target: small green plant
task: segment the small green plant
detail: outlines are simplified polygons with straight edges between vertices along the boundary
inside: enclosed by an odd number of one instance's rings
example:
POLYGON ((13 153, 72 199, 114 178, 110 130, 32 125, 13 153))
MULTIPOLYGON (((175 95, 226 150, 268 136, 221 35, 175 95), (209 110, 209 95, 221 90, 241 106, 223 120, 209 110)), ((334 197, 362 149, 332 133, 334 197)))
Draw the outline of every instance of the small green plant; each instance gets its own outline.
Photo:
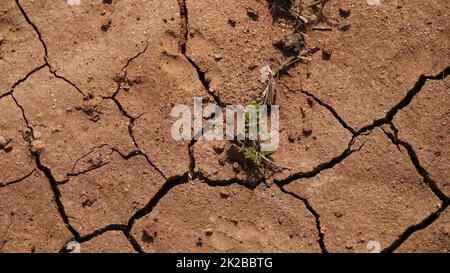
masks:
POLYGON ((272 151, 264 152, 260 150, 259 139, 255 140, 251 140, 252 134, 250 127, 250 115, 255 114, 257 118, 256 122, 257 126, 256 132, 257 131, 258 136, 260 132, 259 119, 259 111, 260 111, 258 102, 254 99, 250 99, 247 104, 248 106, 250 105, 255 106, 254 110, 257 113, 253 113, 247 112, 245 115, 245 134, 246 140, 244 143, 243 153, 245 158, 253 162, 256 166, 260 166, 262 164, 263 160, 267 160, 266 156, 272 154, 272 151))
POLYGON ((261 152, 255 147, 254 146, 250 146, 248 147, 244 147, 243 151, 244 153, 244 157, 247 159, 251 160, 255 165, 260 166, 262 161, 263 156, 261 152))
POLYGON ((255 146, 248 146, 243 148, 244 156, 245 158, 251 160, 256 166, 260 166, 264 158, 265 160, 267 156, 274 153, 274 151, 262 151, 258 150, 255 146))
POLYGON ((255 113, 246 112, 245 115, 245 130, 244 134, 246 138, 246 139, 250 139, 252 136, 251 137, 250 122, 250 116, 251 114, 255 114, 257 118, 256 124, 258 125, 257 128, 257 134, 259 134, 259 105, 255 99, 250 99, 247 104, 247 106, 255 106, 255 113))

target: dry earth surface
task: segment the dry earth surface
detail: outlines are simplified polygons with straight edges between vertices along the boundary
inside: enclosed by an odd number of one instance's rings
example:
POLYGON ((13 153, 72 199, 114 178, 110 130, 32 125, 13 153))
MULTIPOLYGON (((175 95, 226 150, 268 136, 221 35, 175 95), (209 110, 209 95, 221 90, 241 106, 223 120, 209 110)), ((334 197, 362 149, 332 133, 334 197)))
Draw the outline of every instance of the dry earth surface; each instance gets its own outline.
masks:
POLYGON ((312 0, 81 0, 81 6, 71 6, 64 0, 2 0, 0 6, 0 215, 0 252, 65 252, 70 241, 80 242, 81 252, 370 252, 375 241, 383 252, 450 252, 450 92, 450 1, 383 0, 380 5, 370 5, 364 0, 333 0, 316 3, 312 0), (193 108, 194 96, 222 107, 231 104, 244 104, 261 95, 260 69, 266 65, 277 71, 287 59, 315 47, 294 65, 282 70, 277 80, 276 102, 280 107, 280 147, 269 159, 282 168, 253 170, 239 158, 236 143, 229 141, 175 141, 169 132, 175 119, 170 114, 173 106, 183 104, 193 108), (302 20, 276 8, 285 4, 309 21, 299 25, 302 20))

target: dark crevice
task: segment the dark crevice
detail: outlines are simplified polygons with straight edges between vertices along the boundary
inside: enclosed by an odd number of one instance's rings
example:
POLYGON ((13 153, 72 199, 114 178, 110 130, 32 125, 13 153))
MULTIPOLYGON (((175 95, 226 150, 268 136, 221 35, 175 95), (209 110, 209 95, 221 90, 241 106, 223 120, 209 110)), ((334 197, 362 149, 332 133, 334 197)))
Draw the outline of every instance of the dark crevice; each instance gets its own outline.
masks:
POLYGON ((127 238, 134 250, 138 253, 145 253, 145 252, 142 248, 138 242, 131 233, 126 233, 128 232, 124 231, 124 234, 127 238))
POLYGON ((116 97, 112 97, 108 99, 110 99, 114 102, 118 109, 121 113, 124 116, 132 122, 133 122, 139 118, 141 116, 135 117, 134 117, 127 112, 116 97))
MULTIPOLYGON (((408 143, 396 137, 395 137, 394 133, 390 133, 383 129, 384 132, 394 145, 399 145, 405 148, 409 156, 412 163, 416 169, 419 174, 423 177, 425 183, 436 196, 443 202, 450 202, 450 198, 446 194, 441 191, 438 185, 430 176, 427 170, 422 166, 418 157, 411 144, 408 143)), ((398 131, 392 123, 390 127, 394 128, 394 132, 398 131)))
MULTIPOLYGON (((61 193, 58 187, 58 183, 54 177, 50 169, 44 165, 42 163, 40 159, 40 153, 31 151, 31 146, 29 147, 31 155, 34 157, 37 169, 44 173, 46 177, 50 184, 50 188, 53 192, 55 204, 60 216, 68 229, 75 239, 80 239, 80 235, 76 230, 70 223, 68 215, 66 214, 64 206, 61 199, 61 193)), ((12 93, 11 96, 19 108, 21 109, 23 118, 27 126, 31 132, 31 138, 33 139, 28 139, 29 145, 34 138, 33 129, 30 124, 26 116, 24 108, 20 105, 12 93)))
POLYGON ((353 142, 356 140, 353 138, 348 146, 349 147, 339 155, 327 162, 321 164, 317 166, 312 170, 308 172, 301 172, 290 175, 288 178, 281 180, 273 180, 276 185, 281 186, 287 185, 297 180, 301 179, 310 178, 314 177, 323 171, 332 168, 343 161, 355 152, 360 151, 364 145, 363 143, 358 149, 352 149, 353 142))
POLYGON ((11 95, 13 92, 13 90, 11 90, 7 92, 2 94, 1 96, 0 94, 0 99, 2 99, 6 97, 11 95))
POLYGON ((2 188, 15 184, 19 183, 25 180, 31 176, 35 171, 35 169, 34 168, 31 172, 20 178, 10 181, 2 183, 0 183, 0 188, 2 188))
POLYGON ((88 241, 94 238, 102 235, 106 233, 106 232, 115 231, 125 231, 127 226, 122 224, 112 224, 110 225, 109 225, 100 229, 98 229, 88 235, 82 236, 76 241, 79 243, 83 243, 88 241))
POLYGON ((256 187, 256 185, 251 183, 251 182, 245 180, 241 180, 237 178, 234 178, 226 180, 211 180, 207 178, 201 173, 197 172, 196 175, 201 181, 202 183, 206 184, 211 187, 225 187, 237 184, 247 188, 248 189, 254 190, 256 187))
POLYGON ((63 203, 61 199, 61 193, 58 187, 58 184, 52 173, 50 169, 42 164, 40 159, 40 155, 36 153, 34 153, 36 165, 39 170, 44 173, 48 180, 50 184, 51 189, 54 195, 54 200, 56 204, 59 213, 62 219, 66 226, 73 236, 77 241, 81 241, 81 238, 79 233, 78 232, 70 223, 68 215, 66 213, 63 203))
POLYGON ((196 172, 195 171, 196 166, 194 146, 197 142, 197 141, 194 137, 189 144, 188 146, 189 164, 189 173, 191 177, 191 179, 195 179, 197 176, 196 172))
MULTIPOLYGON (((167 178, 161 170, 152 162, 147 154, 142 151, 137 142, 133 132, 133 128, 134 124, 140 117, 144 115, 144 113, 140 114, 139 116, 135 117, 128 113, 117 98, 120 92, 123 81, 118 81, 116 90, 111 97, 102 97, 102 99, 108 100, 108 99, 112 100, 121 114, 129 120, 128 131, 130 136, 137 151, 132 151, 133 155, 127 158, 127 155, 122 154, 121 152, 116 149, 112 149, 124 158, 125 160, 138 155, 142 155, 146 160, 148 164, 160 174, 163 178, 167 180, 167 178)), ((147 43, 144 49, 136 54, 136 55, 127 60, 127 62, 120 71, 124 73, 123 78, 127 77, 128 73, 127 69, 132 62, 138 58, 147 51, 149 44, 147 43)))
POLYGON ((326 108, 338 121, 341 125, 353 135, 357 134, 356 133, 356 131, 347 124, 342 117, 341 118, 335 109, 334 109, 328 104, 312 94, 302 89, 300 91, 304 94, 310 97, 320 105, 326 108))
POLYGON ((391 253, 393 252, 399 247, 412 235, 416 232, 417 232, 426 228, 435 222, 440 216, 442 212, 443 212, 449 207, 450 203, 449 201, 445 201, 439 209, 431 214, 419 223, 415 225, 410 226, 389 246, 383 250, 382 249, 382 253, 391 253))
POLYGON ((13 85, 10 92, 14 92, 12 91, 20 84, 26 81, 29 77, 43 68, 47 66, 47 64, 43 64, 35 68, 26 74, 25 77, 24 77, 20 79, 16 82, 13 85))
MULTIPOLYGON (((69 231, 79 243, 88 241, 109 231, 122 231, 137 252, 143 252, 142 248, 131 233, 134 223, 152 212, 157 205, 173 188, 189 182, 189 174, 187 173, 181 176, 177 176, 167 179, 162 172, 151 162, 149 158, 139 147, 133 134, 133 123, 140 117, 133 117, 124 109, 116 97, 120 90, 121 84, 119 83, 117 90, 111 98, 123 116, 129 118, 129 134, 138 150, 127 154, 123 154, 116 150, 125 160, 135 156, 141 155, 145 157, 148 163, 164 177, 166 181, 159 190, 142 209, 138 210, 129 220, 127 225, 113 224, 93 232, 85 236, 81 236, 71 224, 65 210, 58 184, 49 168, 43 165, 39 153, 33 153, 37 168, 44 173, 50 183, 56 205, 60 215, 69 231)), ((408 227, 391 246, 387 247, 383 252, 391 252, 395 250, 415 232, 431 225, 450 204, 450 199, 440 190, 435 181, 430 178, 428 173, 422 166, 412 146, 404 141, 398 139, 395 129, 393 134, 385 132, 392 142, 405 148, 413 164, 426 183, 437 197, 443 202, 441 208, 431 214, 419 224, 408 227)), ((332 107, 306 91, 302 90, 303 93, 311 97, 322 106, 328 109, 344 128, 351 132, 354 136, 353 141, 356 137, 383 125, 390 124, 398 112, 409 105, 414 97, 418 94, 428 80, 442 80, 450 73, 450 66, 435 76, 429 76, 421 75, 414 86, 399 103, 389 110, 384 118, 376 120, 371 124, 356 131, 345 122, 332 107)), ((323 233, 321 229, 320 216, 311 205, 307 199, 284 189, 283 186, 301 178, 312 178, 324 170, 332 168, 344 160, 354 152, 360 150, 362 146, 357 150, 351 150, 351 142, 349 147, 341 154, 330 161, 319 165, 309 172, 302 172, 294 174, 283 180, 274 182, 282 192, 302 201, 310 213, 314 216, 319 237, 319 242, 322 252, 327 252, 323 233)), ((188 12, 185 0, 178 0, 182 22, 181 31, 180 50, 195 70, 204 88, 220 107, 226 106, 217 95, 210 91, 210 82, 206 76, 206 72, 187 55, 187 46, 189 35, 189 29, 188 12)), ((47 66, 52 74, 57 78, 63 80, 72 86, 85 97, 85 94, 71 81, 59 75, 53 70, 48 62, 48 49, 37 26, 32 22, 18 0, 14 0, 18 7, 27 22, 34 29, 44 49, 45 55, 45 63, 31 71, 23 78, 14 84, 13 88, 25 81, 34 73, 47 66)), ((214 181, 203 179, 203 182, 213 187, 237 184, 250 188, 248 183, 237 179, 214 181)), ((201 178, 201 173, 195 173, 195 159, 193 153, 194 140, 188 146, 190 161, 190 173, 201 178)), ((32 132, 32 128, 27 120, 24 109, 13 96, 13 91, 3 94, 0 98, 10 95, 21 110, 27 126, 32 132)), ((148 44, 144 50, 129 60, 122 70, 127 73, 126 69, 133 60, 137 58, 147 50, 148 44)), ((35 169, 30 174, 16 181, 11 181, 6 184, 17 183, 31 176, 35 169)))
MULTIPOLYGON (((147 154, 143 152, 141 148, 139 146, 134 135, 133 128, 134 124, 143 114, 137 117, 134 117, 129 114, 123 107, 119 101, 114 97, 110 97, 112 98, 102 98, 105 99, 109 99, 113 100, 113 101, 123 116, 125 116, 129 121, 128 130, 130 137, 132 140, 135 147, 139 152, 140 155, 144 156, 144 157, 150 166, 156 170, 164 179, 167 179, 163 172, 152 162, 147 154)), ((124 154, 120 153, 118 154, 122 155, 124 154)), ((116 152, 118 152, 117 149, 116 152)))
POLYGON ((42 35, 38 28, 37 27, 30 19, 25 11, 21 5, 19 0, 15 0, 16 3, 20 11, 29 25, 32 27, 38 36, 39 39, 44 49, 45 54, 45 58, 46 60, 48 56, 48 52, 47 47, 42 37, 42 35))
POLYGON ((289 195, 294 198, 301 200, 304 204, 308 210, 313 216, 315 219, 317 232, 319 237, 318 242, 320 246, 322 254, 323 253, 328 253, 328 251, 325 244, 325 236, 321 228, 320 216, 316 211, 311 205, 309 201, 307 199, 296 194, 288 191, 282 186, 278 185, 281 191, 286 194, 289 195))
POLYGON ((44 49, 44 58, 45 64, 41 66, 38 70, 44 67, 44 66, 48 66, 50 73, 55 76, 55 77, 64 81, 69 84, 77 90, 83 97, 87 95, 72 82, 66 78, 62 76, 57 74, 57 73, 52 67, 49 62, 48 57, 48 51, 47 46, 45 42, 42 37, 42 34, 38 28, 35 23, 33 23, 24 9, 21 4, 19 0, 15 0, 18 7, 21 13, 27 22, 34 30, 38 36, 39 39, 44 49))
POLYGON ((174 188, 180 185, 185 184, 189 182, 189 177, 187 173, 182 176, 175 176, 167 180, 158 191, 143 208, 138 211, 132 216, 128 222, 127 231, 126 229, 126 234, 130 234, 130 233, 135 222, 140 219, 151 213, 156 206, 160 201, 162 199, 174 188))
POLYGON ((397 113, 401 110, 409 105, 413 99, 422 89, 428 80, 442 80, 446 78, 450 73, 450 66, 449 66, 439 73, 437 75, 433 76, 420 75, 419 78, 412 89, 409 90, 404 98, 396 105, 389 110, 386 114, 384 118, 376 120, 371 124, 362 128, 356 132, 356 136, 366 132, 370 131, 383 125, 391 123, 397 113))
POLYGON ((31 137, 34 138, 34 133, 33 129, 30 125, 25 113, 25 111, 23 107, 18 101, 15 97, 13 93, 11 93, 11 96, 13 100, 17 106, 21 111, 23 120, 24 120, 28 129, 31 133, 31 137))
POLYGON ((226 103, 221 100, 219 96, 214 93, 210 91, 210 83, 208 79, 206 77, 206 72, 202 71, 204 70, 198 66, 191 58, 186 55, 185 56, 186 58, 196 71, 199 79, 202 84, 204 88, 213 99, 216 104, 222 108, 229 104, 226 103))
POLYGON ((180 51, 196 71, 198 77, 203 87, 207 92, 213 99, 217 105, 224 108, 227 104, 222 101, 219 96, 210 91, 210 81, 207 79, 205 70, 200 67, 193 59, 188 56, 187 51, 187 47, 189 36, 189 22, 188 11, 186 3, 186 0, 178 0, 178 3, 180 11, 180 15, 181 19, 180 26, 181 38, 179 42, 180 51))
POLYGON ((76 177, 82 175, 83 175, 90 172, 101 168, 109 164, 109 162, 107 162, 100 164, 101 165, 91 167, 79 172, 72 172, 67 174, 66 177, 70 178, 72 177, 76 177))
POLYGON ((79 161, 83 159, 92 154, 95 150, 100 149, 104 147, 108 146, 108 144, 102 144, 100 145, 99 145, 90 149, 90 151, 82 156, 76 160, 72 167, 71 172, 73 173, 75 169, 78 164, 79 161))
POLYGON ((186 0, 178 0, 178 5, 179 5, 181 21, 180 24, 180 28, 181 38, 179 42, 180 49, 182 54, 186 55, 187 48, 187 44, 189 32, 189 28, 188 23, 189 22, 188 15, 188 11, 186 3, 186 0))
MULTIPOLYGON (((76 240, 77 243, 82 244, 87 242, 108 232, 116 231, 121 232, 122 232, 129 242, 130 244, 136 252, 141 253, 143 252, 142 249, 138 243, 135 239, 131 234, 127 234, 126 229, 127 231, 127 225, 119 224, 112 224, 97 230, 87 235, 80 237, 76 240)), ((61 253, 65 253, 69 250, 66 249, 67 244, 71 241, 67 242, 66 242, 59 252, 61 253)))
POLYGON ((81 90, 78 86, 66 78, 62 76, 57 74, 57 72, 53 70, 49 63, 47 61, 47 65, 51 74, 55 76, 55 78, 62 80, 73 87, 74 88, 84 97, 88 96, 81 90))
MULTIPOLYGON (((144 217, 153 211, 153 210, 160 201, 163 198, 175 187, 189 182, 189 178, 187 173, 182 176, 176 176, 171 178, 166 181, 158 191, 150 200, 145 206, 133 214, 128 221, 127 225, 121 224, 112 224, 100 229, 96 230, 89 234, 84 236, 74 235, 75 240, 79 243, 83 243, 88 241, 105 233, 111 231, 119 231, 123 232, 135 251, 140 253, 144 252, 142 248, 134 237, 131 233, 134 223, 138 220, 144 217)), ((134 153, 129 154, 129 156, 132 157, 134 153)), ((114 150, 122 155, 118 150, 114 150)), ((126 158, 128 155, 124 155, 126 158)), ((63 246, 63 250, 65 249, 63 246)))
POLYGON ((139 150, 141 154, 146 160, 148 164, 160 174, 163 178, 167 180, 168 179, 162 171, 161 169, 160 169, 151 161, 149 156, 140 148, 138 143, 135 138, 133 131, 133 128, 135 120, 130 120, 130 123, 128 129, 129 129, 129 133, 137 150, 139 150))
POLYGON ((124 160, 128 160, 135 157, 142 156, 143 156, 143 154, 140 150, 136 150, 132 151, 127 154, 122 153, 121 151, 116 148, 112 148, 112 151, 115 152, 121 156, 124 160))
MULTIPOLYGON (((121 90, 122 84, 124 82, 125 82, 128 75, 128 68, 131 63, 138 58, 147 51, 149 45, 147 41, 146 45, 143 50, 139 52, 134 56, 128 59, 125 65, 122 67, 121 72, 122 74, 123 72, 123 77, 122 75, 118 81, 117 79, 117 87, 115 91, 111 97, 102 97, 105 99, 111 99, 116 100, 116 98, 119 94, 121 90)), ((120 110, 123 111, 123 110, 124 109, 120 110)))
POLYGON ((130 64, 135 60, 138 58, 147 51, 149 45, 147 41, 146 45, 143 50, 139 52, 134 56, 127 60, 127 62, 123 68, 122 67, 122 71, 128 72, 127 71, 127 69, 130 64))

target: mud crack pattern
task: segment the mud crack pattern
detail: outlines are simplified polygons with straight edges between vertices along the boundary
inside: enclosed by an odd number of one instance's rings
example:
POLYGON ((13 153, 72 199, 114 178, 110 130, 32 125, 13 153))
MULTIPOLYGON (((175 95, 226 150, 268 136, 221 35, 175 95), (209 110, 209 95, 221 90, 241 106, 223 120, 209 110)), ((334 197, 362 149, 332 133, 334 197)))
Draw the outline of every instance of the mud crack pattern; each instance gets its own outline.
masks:
POLYGON ((64 252, 69 241, 78 241, 82 252, 368 252, 367 242, 378 241, 384 252, 450 252, 449 221, 450 189, 450 114, 449 50, 448 3, 431 5, 415 1, 370 7, 363 1, 328 1, 321 11, 309 6, 313 1, 292 1, 294 8, 311 21, 311 25, 301 26, 274 10, 272 1, 169 0, 165 1, 124 0, 104 4, 99 1, 82 1, 81 6, 68 6, 65 1, 4 0, 0 9, 0 68, 5 71, 0 83, 0 252, 64 252), (280 148, 273 156, 273 162, 289 168, 257 178, 227 157, 235 144, 227 141, 174 141, 171 136, 171 108, 178 103, 193 107, 193 97, 199 97, 222 108, 230 104, 244 104, 261 93, 259 69, 266 64, 276 68, 285 62, 286 54, 273 45, 300 30, 307 33, 306 46, 320 50, 292 68, 280 78, 277 100, 281 118, 280 148))

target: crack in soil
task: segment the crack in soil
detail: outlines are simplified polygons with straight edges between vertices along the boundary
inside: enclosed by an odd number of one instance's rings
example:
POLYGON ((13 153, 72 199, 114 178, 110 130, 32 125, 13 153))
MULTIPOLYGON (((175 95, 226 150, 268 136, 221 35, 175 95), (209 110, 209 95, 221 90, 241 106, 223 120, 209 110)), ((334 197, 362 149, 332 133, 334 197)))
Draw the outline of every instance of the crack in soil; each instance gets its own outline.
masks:
POLYGON ((34 168, 31 172, 20 178, 10 181, 2 183, 0 183, 0 188, 2 188, 15 184, 22 182, 24 180, 25 180, 31 176, 36 170, 34 168))
POLYGON ((296 93, 296 92, 300 92, 314 100, 317 103, 321 106, 328 110, 340 124, 341 126, 352 134, 352 136, 357 136, 357 132, 350 126, 345 121, 332 106, 319 98, 310 92, 307 91, 301 88, 300 90, 296 90, 289 87, 289 86, 282 82, 279 83, 284 86, 286 88, 291 92, 296 93))
POLYGON ((46 58, 48 57, 48 50, 46 45, 42 37, 42 35, 41 33, 35 24, 31 21, 29 17, 21 5, 19 0, 15 0, 17 6, 27 22, 34 30, 38 36, 38 38, 40 41, 44 49, 45 55, 45 60, 46 64, 47 62, 46 58))
POLYGON ((31 137, 34 138, 34 131, 32 127, 30 125, 25 113, 25 109, 24 108, 18 101, 15 97, 13 93, 10 94, 10 95, 13 100, 18 108, 21 110, 23 120, 24 120, 28 130, 31 132, 31 137))
POLYGON ((35 73, 47 66, 47 64, 45 63, 33 69, 29 72, 22 78, 17 81, 12 85, 11 90, 7 92, 0 96, 0 100, 1 99, 8 96, 12 94, 17 86, 24 82, 35 73))
MULTIPOLYGON (((125 226, 121 225, 113 224, 103 228, 96 230, 90 234, 85 236, 81 236, 77 230, 70 224, 69 216, 67 214, 65 210, 64 205, 61 199, 61 193, 58 186, 58 183, 53 175, 51 170, 46 166, 42 164, 39 152, 33 151, 31 149, 31 143, 34 138, 33 129, 28 120, 25 113, 25 109, 20 104, 14 96, 13 92, 11 92, 11 96, 16 104, 20 109, 22 113, 23 120, 25 121, 27 128, 29 128, 31 132, 31 139, 28 139, 29 149, 30 154, 34 157, 36 166, 38 170, 42 172, 46 177, 49 182, 51 191, 53 192, 54 200, 58 212, 66 227, 72 235, 75 240, 80 243, 88 241, 93 238, 103 234, 108 231, 117 230, 123 231, 125 235, 125 226)), ((135 239, 131 235, 127 234, 126 238, 130 241, 130 243, 137 252, 142 252, 140 247, 135 239)), ((33 170, 30 174, 16 182, 17 181, 12 181, 13 183, 17 183, 23 180, 32 175, 35 170, 33 170)))
POLYGON ((450 202, 450 198, 443 192, 440 189, 436 182, 430 176, 427 170, 422 166, 418 157, 414 150, 412 145, 396 137, 396 134, 398 131, 392 122, 390 125, 394 133, 389 133, 383 128, 382 128, 385 134, 390 140, 394 145, 399 145, 405 148, 408 154, 410 159, 416 170, 423 178, 426 185, 427 185, 437 198, 438 198, 443 202, 450 202))
POLYGON ((347 130, 353 135, 356 135, 356 131, 346 123, 342 117, 340 117, 336 110, 333 108, 328 104, 317 97, 315 96, 311 93, 302 89, 301 88, 300 92, 306 95, 311 98, 315 101, 320 105, 328 110, 330 110, 329 111, 341 125, 343 127, 347 130))
POLYGON ((382 253, 391 253, 393 252, 399 247, 412 235, 416 232, 417 232, 426 228, 436 221, 440 216, 442 212, 443 212, 449 207, 450 203, 449 201, 445 201, 438 210, 432 213, 427 217, 419 223, 411 226, 406 229, 391 245, 382 250, 382 253))
MULTIPOLYGON (((160 174, 163 178, 167 180, 167 178, 163 172, 152 162, 147 154, 143 152, 135 138, 133 130, 134 124, 137 120, 146 113, 143 113, 136 117, 134 117, 128 113, 122 105, 117 97, 120 93, 123 81, 118 81, 116 90, 111 97, 102 97, 102 99, 108 99, 112 100, 122 115, 129 120, 128 132, 133 142, 133 144, 137 150, 138 154, 134 154, 133 156, 140 155, 144 156, 148 164, 160 174)), ((123 79, 126 79, 128 72, 128 68, 131 63, 138 58, 147 51, 149 44, 147 43, 144 49, 136 54, 136 55, 127 60, 127 62, 121 70, 121 73, 124 73, 123 79)), ((116 153, 117 151, 123 158, 127 157, 116 149, 116 153)), ((135 151, 130 153, 137 153, 135 151)))
MULTIPOLYGON (((93 166, 82 171, 78 172, 73 172, 69 173, 65 176, 69 177, 67 178, 76 177, 90 172, 101 168, 109 164, 110 164, 110 162, 106 162, 97 166, 93 166)), ((62 183, 57 183, 60 184, 62 183)))
POLYGON ((178 0, 178 5, 179 5, 181 21, 180 24, 181 40, 180 38, 179 44, 180 50, 183 55, 188 61, 197 73, 198 77, 204 88, 207 92, 213 99, 217 105, 223 108, 224 107, 229 104, 225 103, 221 100, 219 96, 210 91, 210 81, 206 78, 206 74, 205 70, 200 67, 192 58, 188 56, 187 51, 187 46, 189 39, 189 20, 188 11, 187 7, 186 0, 178 0))
POLYGON ((255 189, 257 185, 253 184, 248 181, 244 180, 241 180, 237 178, 234 178, 226 180, 211 180, 205 177, 202 173, 198 172, 196 174, 202 183, 203 183, 211 187, 225 187, 237 184, 251 190, 255 189))
POLYGON ((44 67, 44 66, 48 66, 50 73, 55 76, 55 77, 64 81, 69 84, 73 87, 85 98, 86 94, 72 82, 63 76, 62 75, 58 75, 56 70, 54 70, 49 62, 48 51, 47 45, 46 44, 42 36, 42 34, 38 28, 35 23, 32 22, 32 21, 22 6, 19 0, 15 0, 16 4, 18 7, 21 13, 27 22, 33 29, 37 35, 39 40, 42 45, 44 49, 44 60, 45 64, 41 66, 38 70, 44 67))
MULTIPOLYGON (((306 173, 297 173, 290 176, 286 179, 281 181, 274 181, 276 184, 285 185, 302 178, 311 178, 315 176, 325 169, 333 168, 334 166, 342 161, 352 153, 351 145, 357 137, 370 133, 373 130, 387 124, 391 124, 396 114, 410 104, 412 100, 422 89, 425 84, 428 80, 444 80, 450 73, 450 67, 447 67, 435 76, 420 75, 418 80, 415 84, 413 88, 409 90, 404 98, 387 112, 384 118, 376 120, 370 125, 366 126, 355 132, 337 113, 337 111, 330 105, 322 101, 309 92, 304 90, 300 90, 303 94, 310 96, 322 106, 330 111, 344 128, 352 132, 353 136, 348 148, 340 155, 328 162, 322 164, 318 166, 311 171, 306 173)), ((414 151, 405 147, 409 152, 413 151, 409 156, 418 160, 414 163, 419 174, 425 177, 429 177, 426 171, 423 167, 419 167, 420 164, 414 151)), ((441 200, 449 198, 442 194, 439 194, 439 190, 434 193, 437 193, 441 200)), ((397 131, 394 126, 394 140, 397 139, 397 131)), ((397 141, 393 141, 395 145, 398 145, 397 141)), ((404 143, 407 147, 410 144, 404 143)), ((361 146, 358 150, 362 148, 361 146)), ((292 90, 288 87, 289 90, 292 90)))
POLYGON ((450 66, 449 66, 434 76, 428 76, 423 74, 419 76, 419 77, 413 88, 409 90, 403 99, 389 110, 386 114, 384 118, 378 119, 372 122, 373 123, 362 128, 356 132, 356 135, 361 135, 361 134, 390 123, 391 123, 397 113, 401 110, 408 106, 416 95, 420 92, 428 80, 444 80, 450 73, 450 66))
MULTIPOLYGON (((413 88, 409 90, 404 98, 387 112, 384 118, 375 120, 370 124, 356 131, 344 121, 333 107, 307 91, 301 89, 302 93, 312 98, 320 105, 328 109, 344 128, 352 133, 353 137, 347 149, 342 153, 328 162, 320 164, 310 171, 293 174, 281 181, 273 180, 283 193, 302 201, 310 213, 314 216, 319 237, 318 242, 322 252, 327 253, 324 236, 321 229, 320 216, 306 198, 285 190, 283 186, 304 178, 312 178, 326 169, 330 169, 344 160, 353 153, 361 150, 364 144, 356 150, 352 150, 351 146, 356 138, 386 124, 390 124, 394 133, 384 132, 395 145, 404 147, 417 171, 424 179, 424 181, 442 202, 442 206, 418 224, 409 227, 389 246, 382 252, 391 252, 395 250, 415 232, 430 226, 450 204, 450 199, 440 190, 435 181, 430 178, 428 172, 422 166, 413 148, 410 144, 398 139, 397 130, 392 122, 396 114, 411 103, 412 99, 417 95, 428 80, 441 80, 447 77, 450 72, 449 66, 435 76, 420 75, 413 88)), ((119 224, 112 224, 97 230, 85 236, 81 236, 71 224, 65 210, 58 184, 49 168, 42 164, 39 153, 29 150, 34 157, 37 169, 44 173, 50 184, 58 211, 66 226, 76 240, 81 243, 88 241, 109 231, 121 231, 126 237, 137 252, 143 252, 141 247, 131 233, 134 223, 152 212, 157 205, 173 188, 189 182, 193 177, 199 177, 202 182, 213 187, 227 186, 237 184, 251 189, 255 189, 245 181, 234 179, 219 181, 212 181, 202 178, 200 173, 195 173, 195 161, 193 147, 197 141, 192 140, 188 147, 190 162, 190 172, 167 179, 162 172, 151 162, 149 158, 139 147, 133 134, 134 122, 142 116, 134 117, 127 112, 116 97, 120 93, 121 81, 113 96, 105 99, 113 100, 118 109, 129 121, 129 133, 137 150, 124 155, 116 148, 111 149, 125 159, 129 159, 135 156, 144 156, 149 164, 167 180, 145 206, 136 212, 128 221, 127 225, 119 224)), ((13 94, 15 87, 26 81, 29 77, 46 66, 48 67, 51 74, 69 84, 85 97, 85 93, 72 82, 64 77, 57 74, 48 61, 48 48, 38 28, 31 20, 21 5, 19 0, 15 0, 18 7, 27 22, 35 31, 44 49, 44 64, 30 71, 24 78, 20 79, 12 86, 12 90, 0 96, 0 99, 7 96, 11 96, 16 104, 21 110, 23 118, 34 139, 33 130, 29 123, 25 114, 25 110, 16 99, 13 94)), ((189 37, 189 24, 186 0, 178 0, 181 20, 180 26, 181 36, 179 43, 181 52, 196 71, 199 79, 204 88, 219 106, 224 108, 227 104, 221 101, 220 97, 210 91, 210 82, 206 76, 206 72, 194 61, 187 54, 187 45, 189 37)), ((122 69, 127 76, 127 69, 131 62, 144 53, 148 47, 148 43, 144 50, 128 60, 126 65, 122 69)), ((2 187, 20 182, 31 176, 37 170, 33 171, 20 179, 8 182, 0 185, 2 187)), ((71 175, 81 175, 86 172, 71 175)))
POLYGON ((320 216, 310 203, 307 198, 302 197, 296 194, 286 190, 283 186, 284 185, 278 185, 278 186, 283 193, 288 195, 296 199, 298 199, 302 201, 306 207, 308 211, 312 214, 315 219, 317 232, 319 237, 318 242, 320 246, 322 254, 323 253, 328 253, 325 242, 325 235, 322 231, 321 227, 320 216))
POLYGON ((58 184, 51 171, 49 168, 43 165, 40 159, 40 155, 37 153, 30 152, 34 155, 36 164, 38 169, 45 174, 49 183, 54 196, 54 200, 56 204, 59 214, 66 226, 73 236, 77 241, 81 238, 78 232, 70 223, 69 218, 65 210, 64 205, 61 199, 61 193, 58 187, 58 184))
POLYGON ((407 152, 411 162, 414 166, 416 170, 423 178, 424 183, 426 184, 437 198, 441 200, 442 204, 440 208, 436 211, 432 213, 427 217, 419 223, 408 227, 391 245, 385 248, 382 252, 385 253, 390 253, 394 251, 399 247, 412 235, 417 232, 426 228, 439 219, 441 214, 450 204, 450 198, 443 192, 442 192, 437 184, 430 176, 427 170, 422 166, 418 157, 414 150, 412 145, 398 138, 398 130, 391 121, 389 124, 392 132, 388 132, 388 131, 381 127, 381 128, 390 141, 400 150, 400 146, 404 148, 407 152))
POLYGON ((359 152, 363 147, 364 143, 357 149, 352 149, 353 144, 357 137, 353 137, 349 144, 347 149, 345 150, 339 155, 335 157, 329 161, 321 164, 315 167, 311 171, 307 172, 301 172, 290 175, 287 179, 279 180, 274 179, 274 183, 280 186, 284 186, 294 182, 297 180, 308 178, 313 178, 324 170, 331 169, 335 166, 343 161, 349 156, 355 152, 359 152))

